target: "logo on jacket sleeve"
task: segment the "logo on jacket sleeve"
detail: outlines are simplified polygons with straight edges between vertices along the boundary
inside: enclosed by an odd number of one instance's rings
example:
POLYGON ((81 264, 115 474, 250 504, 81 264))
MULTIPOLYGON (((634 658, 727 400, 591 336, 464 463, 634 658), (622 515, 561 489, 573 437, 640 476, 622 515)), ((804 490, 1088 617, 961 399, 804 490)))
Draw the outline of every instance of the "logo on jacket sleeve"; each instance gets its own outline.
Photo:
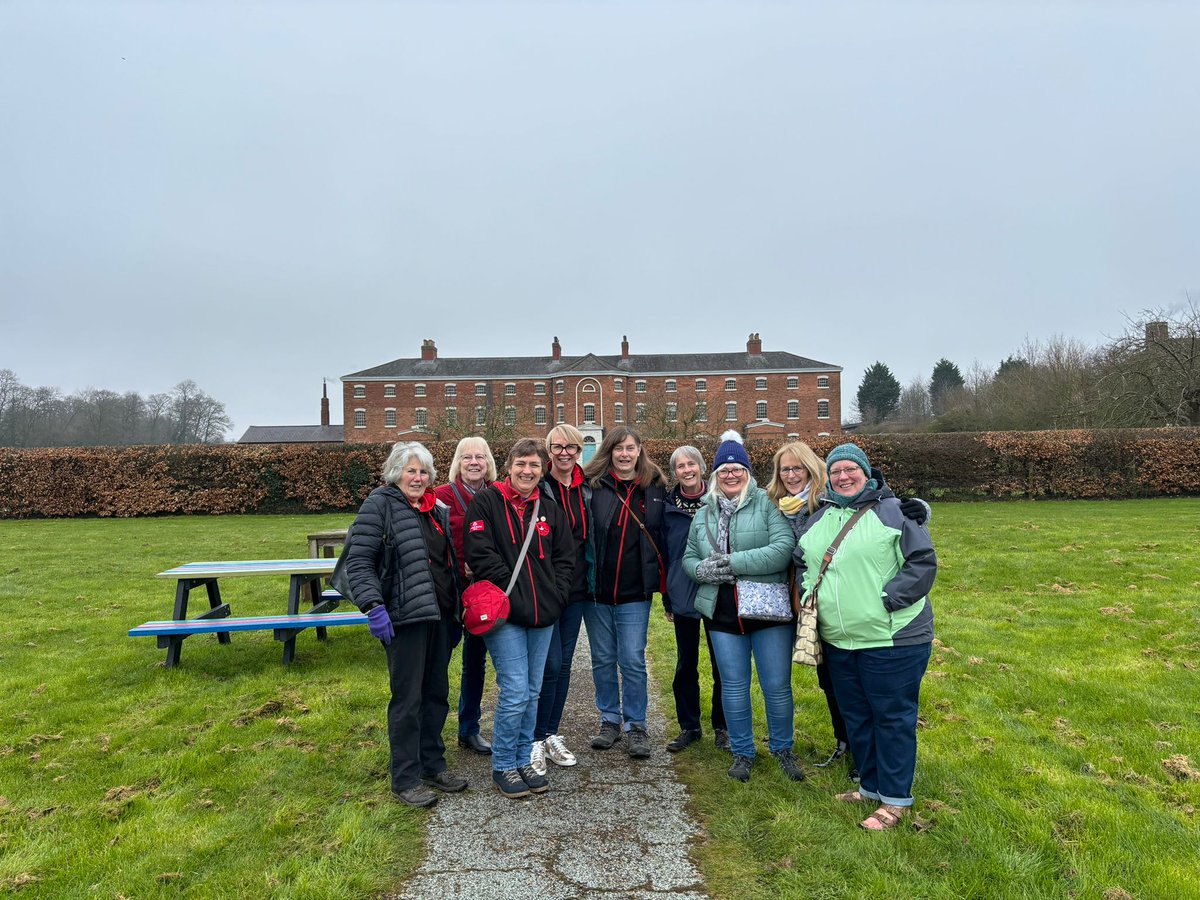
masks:
POLYGON ((470 523, 469 528, 470 533, 485 531, 485 525, 483 520, 476 520, 470 523))

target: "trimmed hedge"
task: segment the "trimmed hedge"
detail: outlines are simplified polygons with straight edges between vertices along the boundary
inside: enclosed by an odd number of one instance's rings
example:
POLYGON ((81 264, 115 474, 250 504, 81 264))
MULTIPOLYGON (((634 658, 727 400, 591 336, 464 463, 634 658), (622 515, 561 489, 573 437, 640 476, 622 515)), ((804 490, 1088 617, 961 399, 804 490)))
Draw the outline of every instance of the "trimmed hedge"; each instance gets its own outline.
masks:
MULTIPOLYGON (((0 518, 99 516, 125 517, 170 514, 271 513, 354 511, 375 484, 391 444, 315 445, 243 445, 109 448, 0 449, 0 518)), ((853 436, 898 493, 934 500, 960 499, 1067 498, 1112 499, 1173 495, 1200 495, 1200 429, 968 433, 853 436)), ((777 442, 752 442, 748 447, 754 469, 765 486, 777 442)), ((664 469, 678 442, 650 440, 644 448, 664 469)), ((447 473, 455 444, 429 444, 441 478, 447 473)), ((845 438, 824 438, 811 443, 821 457, 845 438)), ((697 443, 710 460, 717 442, 697 443)), ((496 447, 500 462, 508 448, 496 447)))

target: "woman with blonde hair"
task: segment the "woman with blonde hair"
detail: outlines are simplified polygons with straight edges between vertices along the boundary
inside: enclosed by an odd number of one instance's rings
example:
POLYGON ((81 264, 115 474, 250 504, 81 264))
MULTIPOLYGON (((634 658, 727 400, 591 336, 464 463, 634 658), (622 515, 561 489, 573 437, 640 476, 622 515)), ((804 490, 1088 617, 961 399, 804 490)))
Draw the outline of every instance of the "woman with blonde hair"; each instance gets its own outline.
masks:
MULTIPOLYGON (((477 491, 493 483, 498 475, 493 454, 486 440, 479 436, 468 436, 459 441, 450 465, 447 483, 436 487, 433 493, 448 507, 452 539, 460 566, 463 588, 471 582, 470 573, 466 566, 463 551, 463 523, 466 510, 477 491)), ((460 747, 484 755, 491 755, 491 745, 480 735, 481 706, 486 670, 486 645, 482 637, 466 632, 456 623, 451 630, 451 651, 462 640, 463 645, 458 714, 458 742, 460 747)))
POLYGON ((548 759, 560 766, 573 766, 578 762, 562 735, 558 733, 570 683, 572 662, 587 602, 591 596, 587 543, 591 535, 590 513, 592 490, 585 480, 579 461, 583 446, 583 436, 573 425, 559 424, 548 433, 545 444, 549 454, 549 467, 540 484, 542 496, 555 502, 563 511, 570 527, 575 550, 575 566, 572 585, 566 608, 554 626, 544 672, 535 725, 531 764, 539 774, 546 774, 548 759))

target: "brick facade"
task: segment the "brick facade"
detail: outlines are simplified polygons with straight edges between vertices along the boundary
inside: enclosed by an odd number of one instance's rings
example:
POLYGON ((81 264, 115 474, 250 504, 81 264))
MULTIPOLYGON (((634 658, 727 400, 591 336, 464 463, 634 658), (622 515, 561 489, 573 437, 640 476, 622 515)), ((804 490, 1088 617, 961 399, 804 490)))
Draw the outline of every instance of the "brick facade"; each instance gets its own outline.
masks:
POLYGON ((750 438, 786 439, 791 434, 805 440, 840 432, 840 367, 784 353, 763 354, 757 333, 750 335, 745 353, 631 356, 624 340, 620 357, 563 357, 556 337, 550 357, 439 360, 434 342, 424 341, 421 358, 401 360, 343 377, 344 434, 346 442, 374 442, 422 437, 433 438, 454 427, 450 417, 457 415, 457 429, 475 425, 480 407, 485 417, 514 420, 516 434, 542 435, 560 420, 580 427, 631 424, 648 435, 668 437, 715 436, 732 427, 750 438), (707 420, 700 418, 700 403, 706 404, 707 420), (735 403, 733 418, 727 416, 728 403, 735 403), (639 404, 644 405, 644 421, 638 421, 639 404))

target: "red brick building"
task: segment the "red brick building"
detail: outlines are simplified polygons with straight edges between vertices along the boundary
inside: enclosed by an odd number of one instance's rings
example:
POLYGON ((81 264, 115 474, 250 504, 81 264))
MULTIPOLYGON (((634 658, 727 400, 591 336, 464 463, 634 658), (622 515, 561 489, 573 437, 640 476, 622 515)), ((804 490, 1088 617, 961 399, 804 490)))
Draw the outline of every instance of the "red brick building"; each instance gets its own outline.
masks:
POLYGON ((424 340, 419 358, 399 359, 343 377, 344 440, 350 442, 429 438, 486 428, 491 422, 515 429, 515 433, 541 436, 555 423, 568 422, 598 443, 607 427, 630 423, 648 436, 674 437, 713 436, 736 427, 749 439, 812 438, 841 431, 840 367, 782 351, 764 351, 758 333, 749 335, 744 352, 633 355, 627 338, 622 340, 620 356, 564 356, 556 336, 546 357, 439 358, 434 340, 424 340))

